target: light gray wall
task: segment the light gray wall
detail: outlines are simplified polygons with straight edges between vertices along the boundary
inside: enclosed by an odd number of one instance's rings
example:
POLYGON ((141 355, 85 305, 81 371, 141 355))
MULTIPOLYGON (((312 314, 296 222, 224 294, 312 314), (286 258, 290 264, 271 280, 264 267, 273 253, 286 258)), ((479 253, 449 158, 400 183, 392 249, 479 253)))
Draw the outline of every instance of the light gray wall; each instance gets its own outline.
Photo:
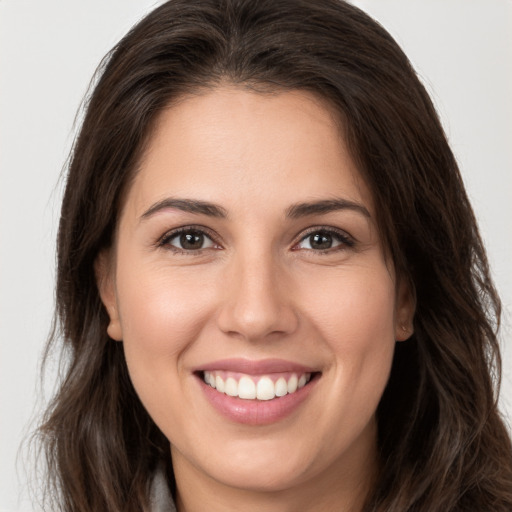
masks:
MULTIPOLYGON (((0 383, 0 512, 28 512, 35 510, 26 499, 26 481, 22 471, 17 478, 15 466, 18 445, 30 419, 35 413, 36 396, 41 394, 41 386, 36 378, 38 362, 52 316, 54 268, 54 247, 61 189, 58 178, 72 140, 74 115, 94 70, 101 58, 134 22, 158 2, 151 0, 44 0, 0 0, 0 383)), ((510 171, 512 162, 512 2, 504 0, 362 0, 354 2, 376 17, 398 40, 412 60, 433 96, 457 156, 487 244, 496 280, 503 297, 507 318, 504 332, 509 348, 504 352, 505 366, 502 407, 512 417, 512 351, 511 347, 512 277, 512 176, 510 171)))

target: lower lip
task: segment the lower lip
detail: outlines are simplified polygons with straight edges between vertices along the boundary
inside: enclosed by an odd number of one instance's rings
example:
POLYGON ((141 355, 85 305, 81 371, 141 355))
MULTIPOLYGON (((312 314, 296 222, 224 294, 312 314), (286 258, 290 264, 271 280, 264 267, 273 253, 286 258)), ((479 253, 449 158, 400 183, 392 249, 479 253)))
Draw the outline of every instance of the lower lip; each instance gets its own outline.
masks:
POLYGON ((284 419, 293 413, 306 400, 319 378, 314 378, 307 384, 293 393, 280 397, 269 400, 250 400, 233 397, 219 392, 204 382, 199 376, 198 379, 202 389, 208 400, 213 407, 226 418, 237 423, 251 425, 268 425, 284 419))

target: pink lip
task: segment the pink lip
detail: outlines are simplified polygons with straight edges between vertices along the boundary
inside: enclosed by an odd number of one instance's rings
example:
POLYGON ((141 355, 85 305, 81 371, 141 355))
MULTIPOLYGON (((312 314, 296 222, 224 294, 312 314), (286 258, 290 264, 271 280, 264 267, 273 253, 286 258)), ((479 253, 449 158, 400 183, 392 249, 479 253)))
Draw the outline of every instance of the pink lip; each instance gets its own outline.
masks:
POLYGON ((240 358, 227 359, 211 362, 194 369, 195 372, 204 371, 211 371, 220 370, 243 373, 250 375, 261 375, 275 373, 312 373, 319 370, 307 366, 280 359, 276 359, 252 360, 240 358))
POLYGON ((290 394, 265 401, 241 399, 237 397, 232 397, 216 390, 205 383, 201 372, 221 370, 244 373, 250 375, 260 375, 276 373, 314 373, 315 369, 287 361, 276 359, 271 359, 256 361, 252 361, 244 359, 227 359, 213 362, 200 367, 196 370, 197 380, 205 396, 214 409, 227 419, 236 423, 248 425, 268 425, 283 420, 297 410, 310 394, 319 379, 317 375, 305 386, 290 394))

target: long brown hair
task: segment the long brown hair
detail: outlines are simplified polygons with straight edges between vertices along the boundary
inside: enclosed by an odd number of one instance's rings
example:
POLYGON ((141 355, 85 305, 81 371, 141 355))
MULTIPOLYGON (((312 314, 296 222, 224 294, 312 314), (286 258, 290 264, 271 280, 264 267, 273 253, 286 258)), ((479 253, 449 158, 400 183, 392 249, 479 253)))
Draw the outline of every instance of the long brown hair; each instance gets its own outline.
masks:
POLYGON ((172 0, 160 6, 134 27, 111 52, 101 66, 70 161, 58 235, 57 316, 60 328, 49 344, 62 337, 67 360, 66 373, 40 427, 52 496, 61 511, 146 511, 150 480, 157 466, 170 463, 169 444, 142 406, 129 380, 121 343, 114 343, 107 335, 108 318, 98 293, 93 265, 100 251, 111 244, 123 198, 159 111, 182 95, 227 82, 257 90, 307 90, 326 99, 339 116, 352 154, 373 194, 381 233, 400 277, 409 281, 416 295, 415 334, 408 342, 397 344, 391 376, 377 411, 381 472, 364 510, 393 512, 490 510, 501 512, 512 510, 512 446, 496 406, 501 362, 496 335, 499 325, 500 303, 491 280, 485 252, 457 166, 431 101, 404 54, 386 31, 363 12, 340 0, 172 0))

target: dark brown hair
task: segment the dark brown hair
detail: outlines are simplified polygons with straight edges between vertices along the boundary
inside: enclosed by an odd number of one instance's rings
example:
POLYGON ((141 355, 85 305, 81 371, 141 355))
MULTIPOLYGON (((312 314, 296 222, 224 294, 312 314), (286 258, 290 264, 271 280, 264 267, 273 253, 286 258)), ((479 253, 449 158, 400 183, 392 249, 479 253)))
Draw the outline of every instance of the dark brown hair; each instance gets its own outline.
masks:
POLYGON ((121 343, 112 343, 107 334, 108 317, 99 297, 93 266, 99 252, 111 244, 124 192, 130 183, 156 116, 164 107, 183 95, 225 82, 259 91, 305 89, 327 100, 340 118, 351 151, 374 197, 380 230, 400 278, 409 280, 417 298, 413 338, 397 345, 391 375, 377 412, 381 471, 375 487, 368 497, 364 511, 510 511, 512 507, 512 449, 507 430, 498 413, 495 384, 499 384, 500 360, 496 335, 501 307, 489 275, 487 259, 457 166, 431 101, 404 54, 386 31, 360 10, 340 0, 172 0, 160 6, 134 27, 105 59, 86 107, 86 114, 71 155, 58 238, 57 315, 67 358, 66 374, 40 428, 53 494, 60 510, 73 511, 139 512, 147 509, 149 482, 156 468, 170 457, 168 442, 139 402, 128 375, 121 343))

